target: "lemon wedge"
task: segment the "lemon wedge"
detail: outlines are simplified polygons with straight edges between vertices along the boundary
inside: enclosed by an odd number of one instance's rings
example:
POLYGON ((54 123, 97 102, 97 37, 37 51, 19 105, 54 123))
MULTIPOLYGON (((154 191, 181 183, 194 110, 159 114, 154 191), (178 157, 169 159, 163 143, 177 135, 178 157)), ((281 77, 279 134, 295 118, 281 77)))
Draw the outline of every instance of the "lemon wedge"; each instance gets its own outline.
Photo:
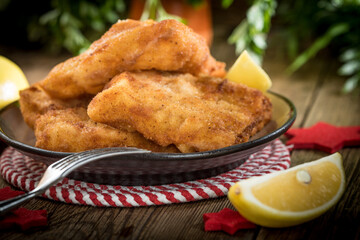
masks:
POLYGON ((271 87, 272 83, 269 77, 265 71, 251 59, 250 55, 249 55, 245 49, 241 54, 233 65, 229 70, 225 77, 231 81, 244 84, 250 87, 255 88, 263 92, 267 91, 271 87))
POLYGON ((8 59, 0 55, 0 109, 12 102, 19 99, 19 90, 25 89, 29 86, 28 82, 24 74, 20 68, 14 63, 8 59))
POLYGON ((250 178, 239 182, 233 185, 229 190, 228 197, 239 213, 249 220, 259 225, 267 227, 286 227, 296 225, 308 221, 317 217, 336 204, 344 192, 345 186, 345 176, 342 164, 342 157, 338 152, 327 157, 308 163, 302 164, 292 168, 283 171, 271 173, 263 176, 250 178))

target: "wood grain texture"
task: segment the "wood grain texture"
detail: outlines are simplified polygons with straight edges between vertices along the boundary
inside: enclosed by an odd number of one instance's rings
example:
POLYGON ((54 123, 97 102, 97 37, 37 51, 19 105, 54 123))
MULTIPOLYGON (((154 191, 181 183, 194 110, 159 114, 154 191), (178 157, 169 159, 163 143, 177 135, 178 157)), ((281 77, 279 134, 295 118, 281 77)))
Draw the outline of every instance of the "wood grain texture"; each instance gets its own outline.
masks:
MULTIPOLYGON (((345 192, 338 204, 321 216, 311 221, 298 226, 282 229, 276 229, 262 228, 256 239, 358 239, 360 232, 358 226, 360 219, 359 209, 360 204, 359 187, 360 180, 359 176, 360 152, 360 148, 345 148, 339 151, 342 154, 347 183, 345 192)), ((320 121, 324 121, 334 125, 343 126, 360 125, 360 113, 359 109, 360 97, 352 95, 342 95, 339 91, 344 83, 336 75, 335 71, 330 69, 336 69, 334 62, 324 62, 323 69, 317 72, 313 70, 309 70, 308 74, 312 75, 310 71, 313 71, 313 75, 318 74, 319 77, 312 92, 311 100, 307 105, 304 110, 297 110, 304 112, 298 116, 298 125, 295 127, 309 127, 320 121)), ((320 151, 306 150, 296 150, 291 154, 292 166, 318 159, 329 154, 320 151)), ((294 97, 289 98, 296 103, 301 103, 301 99, 294 97)), ((292 96, 298 96, 289 90, 288 94, 292 96)))
MULTIPOLYGON (((281 229, 259 228, 251 230, 242 230, 231 236, 223 232, 205 232, 202 215, 208 212, 216 212, 226 207, 234 209, 226 197, 189 203, 147 207, 129 208, 102 208, 73 205, 37 198, 32 200, 23 206, 32 209, 47 209, 49 222, 47 227, 33 229, 23 232, 16 229, 0 230, 0 239, 122 239, 360 239, 360 229, 357 224, 360 220, 360 195, 359 191, 360 181, 360 148, 346 148, 340 151, 343 156, 347 182, 346 191, 338 204, 323 215, 316 219, 298 226, 281 229)), ((336 75, 336 65, 327 59, 313 61, 296 73, 290 76, 285 75, 284 71, 288 65, 288 61, 279 49, 284 46, 277 39, 276 32, 270 36, 270 46, 264 62, 264 68, 273 80, 272 91, 283 94, 294 102, 299 114, 293 127, 308 127, 319 121, 323 121, 340 126, 355 125, 360 125, 360 96, 344 95, 338 93, 344 81, 336 75)), ((242 1, 235 1, 239 10, 230 13, 215 5, 214 24, 214 41, 212 52, 216 58, 230 65, 235 61, 234 47, 227 44, 225 40, 235 26, 245 14, 241 7, 242 1)), ((53 57, 37 52, 25 52, 14 51, 2 54, 10 57, 21 66, 30 82, 35 82, 43 78, 52 66, 66 58, 68 56, 53 57)), ((292 166, 317 159, 328 154, 319 151, 303 150, 297 150, 292 153, 292 166)), ((0 187, 10 186, 0 177, 0 187)))

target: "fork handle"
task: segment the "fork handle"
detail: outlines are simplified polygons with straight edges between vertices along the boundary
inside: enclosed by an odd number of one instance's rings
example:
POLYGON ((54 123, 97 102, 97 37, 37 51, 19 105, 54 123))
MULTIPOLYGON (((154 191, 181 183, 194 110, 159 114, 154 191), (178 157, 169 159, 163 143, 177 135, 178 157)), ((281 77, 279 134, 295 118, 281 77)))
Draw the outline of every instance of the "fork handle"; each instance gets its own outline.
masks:
POLYGON ((17 196, 13 198, 2 201, 0 201, 0 216, 2 216, 9 212, 10 211, 16 208, 25 202, 26 202, 42 193, 41 191, 33 191, 17 196))

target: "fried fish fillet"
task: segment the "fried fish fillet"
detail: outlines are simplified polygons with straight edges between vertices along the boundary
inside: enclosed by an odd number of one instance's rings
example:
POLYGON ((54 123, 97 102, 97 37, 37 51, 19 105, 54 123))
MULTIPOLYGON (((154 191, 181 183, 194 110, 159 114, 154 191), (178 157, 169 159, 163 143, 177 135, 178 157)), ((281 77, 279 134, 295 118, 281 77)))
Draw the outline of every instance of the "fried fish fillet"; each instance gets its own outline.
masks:
POLYGON ((67 108, 69 109, 55 110, 51 110, 40 116, 36 123, 35 132, 36 140, 36 147, 37 147, 49 150, 65 152, 78 152, 97 148, 114 147, 136 147, 150 150, 154 152, 178 152, 175 146, 162 147, 153 142, 146 139, 140 134, 137 132, 128 132, 124 130, 116 129, 107 125, 95 122, 89 119, 85 108, 67 108))
POLYGON ((59 98, 74 98, 86 94, 95 94, 102 90, 105 84, 116 75, 124 71, 147 70, 154 69, 164 71, 170 71, 188 73, 198 76, 202 75, 217 76, 225 76, 224 63, 218 62, 212 57, 204 39, 187 26, 175 20, 166 20, 159 22, 150 20, 142 22, 133 20, 123 20, 116 23, 98 40, 93 43, 88 50, 76 57, 71 58, 66 61, 55 66, 48 75, 40 84, 51 96, 59 98))
POLYGON ((71 108, 76 107, 86 107, 91 100, 92 96, 84 96, 72 99, 63 100, 54 98, 49 95, 36 83, 24 90, 20 91, 20 108, 25 122, 32 128, 34 128, 35 122, 37 118, 41 115, 45 113, 50 110, 71 108))
POLYGON ((250 137, 263 127, 271 119, 271 101, 259 91, 241 84, 231 83, 224 79, 207 77, 195 77, 190 74, 177 74, 152 71, 144 71, 140 72, 125 72, 113 78, 107 85, 104 90, 95 96, 88 106, 88 115, 94 121, 104 123, 117 128, 128 124, 134 129, 144 135, 144 137, 153 141, 162 146, 167 146, 173 144, 182 152, 206 151, 229 146, 247 141, 250 137))

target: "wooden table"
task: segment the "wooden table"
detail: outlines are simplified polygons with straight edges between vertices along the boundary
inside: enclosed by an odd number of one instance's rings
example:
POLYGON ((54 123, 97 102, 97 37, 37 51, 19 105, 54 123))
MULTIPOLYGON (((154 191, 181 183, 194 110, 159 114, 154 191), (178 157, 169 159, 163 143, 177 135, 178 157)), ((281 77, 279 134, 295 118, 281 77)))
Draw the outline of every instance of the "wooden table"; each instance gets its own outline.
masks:
MULTIPOLYGON (((128 208, 104 208, 73 205, 37 198, 30 201, 25 207, 31 209, 46 209, 48 213, 48 226, 24 232, 17 231, 13 229, 0 231, 0 239, 152 239, 302 239, 360 239, 359 217, 360 205, 360 176, 360 148, 344 148, 339 152, 343 155, 347 182, 346 191, 338 204, 323 215, 312 221, 298 226, 281 229, 275 229, 260 227, 253 230, 242 230, 231 236, 223 232, 205 232, 202 217, 204 213, 221 211, 224 207, 233 208, 227 197, 190 203, 148 207, 128 208)), ((273 80, 272 90, 284 95, 293 101, 297 108, 298 114, 294 127, 308 127, 320 121, 340 126, 360 125, 360 97, 352 94, 344 95, 338 93, 344 81, 335 74, 338 66, 335 61, 323 59, 312 61, 297 73, 291 76, 285 76, 284 71, 288 63, 284 57, 282 51, 277 51, 279 44, 275 33, 270 39, 270 47, 264 62, 264 67, 273 80)), ((52 66, 68 56, 52 57, 38 52, 8 51, 6 56, 10 57, 20 65, 31 82, 35 82, 45 76, 52 66)), ((212 51, 214 56, 230 65, 236 58, 233 47, 229 46, 224 40, 234 26, 227 24, 231 16, 220 19, 215 27, 215 39, 212 51)), ((310 150, 296 150, 291 153, 292 166, 311 161, 327 155, 323 152, 310 150)), ((0 187, 10 186, 0 177, 0 187)))

